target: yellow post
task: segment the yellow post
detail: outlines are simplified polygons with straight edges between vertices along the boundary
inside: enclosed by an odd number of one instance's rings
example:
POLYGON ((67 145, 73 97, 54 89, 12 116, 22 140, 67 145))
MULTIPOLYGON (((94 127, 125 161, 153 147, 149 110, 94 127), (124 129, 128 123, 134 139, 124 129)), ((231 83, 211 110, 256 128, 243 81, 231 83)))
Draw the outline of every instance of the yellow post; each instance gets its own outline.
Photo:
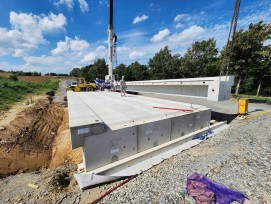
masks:
POLYGON ((247 114, 248 110, 248 99, 239 99, 238 104, 238 114, 247 114))

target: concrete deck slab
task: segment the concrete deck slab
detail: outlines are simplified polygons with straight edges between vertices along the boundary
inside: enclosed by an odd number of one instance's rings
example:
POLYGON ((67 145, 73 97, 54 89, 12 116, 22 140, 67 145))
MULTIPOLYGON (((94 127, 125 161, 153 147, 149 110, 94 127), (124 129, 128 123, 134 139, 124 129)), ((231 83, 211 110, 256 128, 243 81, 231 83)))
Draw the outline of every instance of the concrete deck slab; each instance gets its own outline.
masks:
MULTIPOLYGON (((238 112, 238 101, 229 100, 219 101, 208 101, 207 99, 197 98, 192 98, 180 96, 172 95, 156 94, 144 93, 146 94, 142 94, 142 96, 153 98, 168 100, 178 102, 189 103, 201 105, 212 109, 213 112, 215 112, 223 114, 237 114, 238 112)), ((266 104, 254 103, 249 103, 248 108, 248 113, 251 114, 262 111, 270 110, 271 109, 271 105, 266 104)))
POLYGON ((161 145, 175 139, 209 126, 211 114, 211 109, 201 106, 184 103, 133 95, 129 95, 121 98, 120 93, 112 92, 68 92, 68 101, 72 143, 72 147, 76 149, 80 144, 83 148, 83 157, 85 169, 87 172, 136 154, 161 145))
MULTIPOLYGON (((169 110, 154 108, 152 107, 163 107, 176 108, 191 109, 189 104, 181 102, 168 101, 168 100, 155 99, 142 96, 130 95, 126 95, 126 97, 121 97, 119 93, 111 92, 97 92, 89 93, 79 92, 75 94, 85 103, 85 105, 92 111, 112 130, 118 129, 124 127, 145 123, 148 121, 154 121, 165 118, 168 114, 170 117, 175 116, 186 115, 187 113, 182 111, 174 110, 169 110)), ((193 110, 197 111, 206 108, 198 105, 194 105, 193 110)))

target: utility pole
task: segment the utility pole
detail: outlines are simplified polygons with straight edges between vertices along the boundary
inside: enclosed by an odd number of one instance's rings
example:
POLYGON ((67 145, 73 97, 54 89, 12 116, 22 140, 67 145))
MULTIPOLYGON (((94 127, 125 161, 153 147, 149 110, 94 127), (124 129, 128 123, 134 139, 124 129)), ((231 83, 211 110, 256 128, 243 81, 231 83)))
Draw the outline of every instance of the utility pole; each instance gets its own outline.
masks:
POLYGON ((110 0, 109 9, 109 18, 108 35, 108 46, 109 52, 108 50, 109 54, 108 52, 109 58, 109 80, 112 80, 113 76, 112 77, 113 73, 112 74, 113 70, 113 36, 114 32, 113 27, 113 0, 110 0))

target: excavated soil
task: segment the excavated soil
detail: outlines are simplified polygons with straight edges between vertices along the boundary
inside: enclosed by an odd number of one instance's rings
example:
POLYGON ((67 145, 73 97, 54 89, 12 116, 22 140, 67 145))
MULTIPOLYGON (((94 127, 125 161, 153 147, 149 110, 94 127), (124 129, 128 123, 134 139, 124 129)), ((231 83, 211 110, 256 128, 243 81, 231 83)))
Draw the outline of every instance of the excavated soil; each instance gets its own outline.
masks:
POLYGON ((3 177, 8 175, 37 170, 49 167, 56 167, 66 163, 81 163, 81 149, 71 150, 69 138, 68 117, 68 111, 64 104, 57 103, 49 104, 48 99, 41 99, 36 102, 36 104, 28 108, 17 114, 17 117, 8 124, 0 127, 0 176, 3 177))

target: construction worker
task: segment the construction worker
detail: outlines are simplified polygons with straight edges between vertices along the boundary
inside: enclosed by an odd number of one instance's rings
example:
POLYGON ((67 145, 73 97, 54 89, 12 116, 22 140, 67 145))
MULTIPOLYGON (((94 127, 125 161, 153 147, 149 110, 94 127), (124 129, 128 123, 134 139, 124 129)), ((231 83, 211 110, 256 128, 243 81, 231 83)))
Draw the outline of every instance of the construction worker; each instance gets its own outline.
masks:
POLYGON ((124 81, 124 76, 122 76, 122 79, 120 81, 121 97, 124 96, 125 96, 126 92, 127 85, 126 84, 125 79, 124 81))
POLYGON ((117 86, 118 84, 116 80, 114 80, 113 84, 114 88, 114 92, 116 92, 117 86))
POLYGON ((113 80, 110 80, 110 91, 114 91, 114 84, 113 80))

